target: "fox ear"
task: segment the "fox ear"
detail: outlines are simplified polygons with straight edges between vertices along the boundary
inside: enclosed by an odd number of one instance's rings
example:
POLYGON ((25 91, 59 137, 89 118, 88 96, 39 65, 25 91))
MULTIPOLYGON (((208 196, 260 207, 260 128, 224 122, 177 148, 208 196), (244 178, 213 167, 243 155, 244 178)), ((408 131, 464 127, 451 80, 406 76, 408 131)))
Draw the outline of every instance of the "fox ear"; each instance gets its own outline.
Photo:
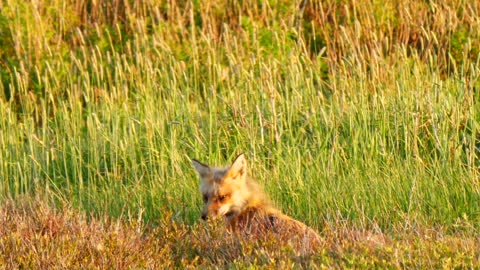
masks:
POLYGON ((192 158, 192 163, 198 173, 201 177, 205 177, 206 175, 210 174, 210 168, 209 166, 202 163, 197 160, 193 159, 192 158))
POLYGON ((228 170, 228 175, 233 178, 242 177, 243 177, 246 175, 246 171, 247 167, 246 160, 244 156, 244 154, 240 154, 235 160, 228 170))

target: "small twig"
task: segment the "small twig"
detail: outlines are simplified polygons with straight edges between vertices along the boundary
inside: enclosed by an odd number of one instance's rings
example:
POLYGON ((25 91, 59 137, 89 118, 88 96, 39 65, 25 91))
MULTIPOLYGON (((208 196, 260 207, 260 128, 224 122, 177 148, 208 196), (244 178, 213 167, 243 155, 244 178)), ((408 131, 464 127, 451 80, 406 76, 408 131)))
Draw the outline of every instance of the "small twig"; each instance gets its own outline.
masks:
POLYGON ((295 27, 297 34, 299 33, 300 29, 300 23, 303 18, 303 14, 308 0, 303 0, 303 1, 300 6, 300 9, 296 17, 295 27))

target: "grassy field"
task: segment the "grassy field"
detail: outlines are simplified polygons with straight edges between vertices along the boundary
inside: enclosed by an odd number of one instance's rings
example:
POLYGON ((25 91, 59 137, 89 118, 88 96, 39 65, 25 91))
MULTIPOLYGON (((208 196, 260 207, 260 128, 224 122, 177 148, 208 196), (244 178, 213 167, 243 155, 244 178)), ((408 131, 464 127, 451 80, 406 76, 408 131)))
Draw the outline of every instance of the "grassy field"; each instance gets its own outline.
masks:
POLYGON ((474 1, 369 1, 365 0, 289 1, 172 1, 150 0, 68 1, 52 0, 29 1, 0 0, 0 191, 1 211, 0 268, 61 267, 117 268, 148 267, 198 267, 301 266, 308 267, 477 268, 480 260, 480 122, 480 5, 474 1), (251 174, 284 212, 316 228, 325 240, 323 251, 309 258, 297 258, 287 249, 278 251, 270 240, 261 244, 223 239, 199 221, 201 198, 198 193, 198 179, 189 159, 195 158, 211 164, 226 165, 240 152, 246 155, 251 174), (58 233, 44 232, 53 223, 58 233), (117 253, 126 254, 116 266, 117 253), (84 234, 94 240, 81 240, 84 234))

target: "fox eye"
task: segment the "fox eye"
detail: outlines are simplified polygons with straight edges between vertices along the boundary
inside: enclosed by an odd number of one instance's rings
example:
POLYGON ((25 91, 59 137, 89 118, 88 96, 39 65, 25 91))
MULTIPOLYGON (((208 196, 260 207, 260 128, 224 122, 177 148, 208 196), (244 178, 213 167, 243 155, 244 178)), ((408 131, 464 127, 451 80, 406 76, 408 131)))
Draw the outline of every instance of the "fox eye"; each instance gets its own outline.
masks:
POLYGON ((206 202, 208 201, 208 196, 207 195, 203 195, 203 201, 206 202))
POLYGON ((219 195, 218 201, 220 202, 224 202, 226 198, 226 195, 221 195, 220 197, 219 195))

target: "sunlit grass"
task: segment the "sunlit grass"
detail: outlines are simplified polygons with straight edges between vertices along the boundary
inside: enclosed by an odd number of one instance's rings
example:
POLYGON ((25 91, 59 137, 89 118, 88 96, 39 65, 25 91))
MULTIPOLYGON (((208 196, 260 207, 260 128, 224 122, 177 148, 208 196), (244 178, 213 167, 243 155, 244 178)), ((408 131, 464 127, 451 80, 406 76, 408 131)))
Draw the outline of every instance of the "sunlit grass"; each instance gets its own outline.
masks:
POLYGON ((204 1, 205 3, 174 1, 111 1, 100 7, 50 0, 37 2, 0 0, 0 77, 0 199, 21 198, 26 194, 41 197, 60 205, 64 204, 97 217, 139 217, 148 224, 160 224, 167 212, 177 224, 197 224, 201 202, 197 192, 198 181, 190 162, 193 157, 211 164, 226 165, 239 153, 246 153, 250 175, 264 186, 266 191, 283 211, 320 231, 329 224, 343 220, 362 229, 378 226, 383 232, 411 226, 425 228, 441 227, 446 234, 465 231, 478 235, 480 220, 480 185, 478 173, 479 70, 480 24, 478 8, 464 0, 441 4, 405 1, 397 8, 384 4, 356 1, 309 1, 303 10, 290 1, 260 1, 250 4, 204 1))

